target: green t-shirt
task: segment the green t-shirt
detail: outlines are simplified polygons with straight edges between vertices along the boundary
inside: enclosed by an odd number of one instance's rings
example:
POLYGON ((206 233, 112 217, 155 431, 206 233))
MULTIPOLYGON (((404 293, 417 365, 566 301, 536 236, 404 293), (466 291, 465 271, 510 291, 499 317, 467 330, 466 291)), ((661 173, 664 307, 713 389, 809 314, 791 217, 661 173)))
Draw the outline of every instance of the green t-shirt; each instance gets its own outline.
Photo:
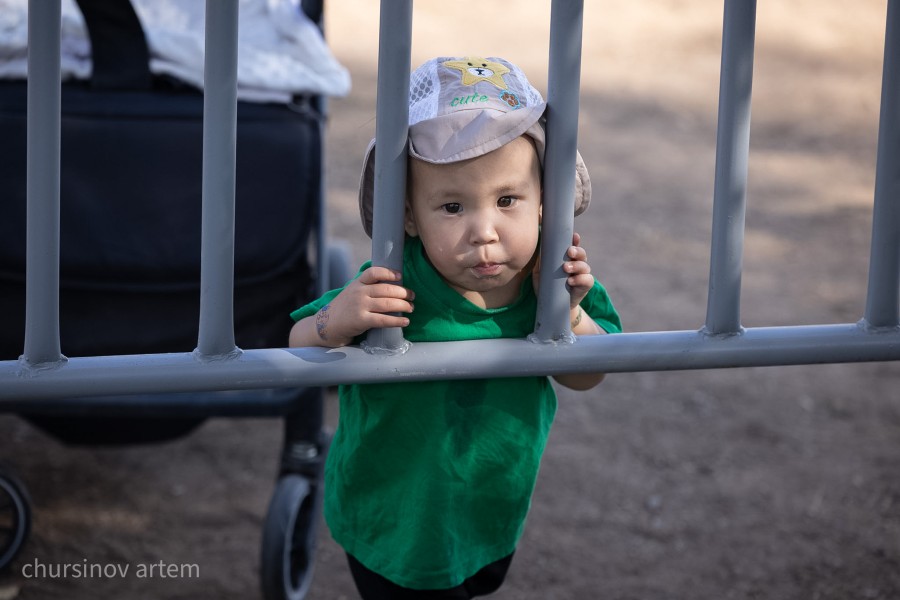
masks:
MULTIPOLYGON (((326 463, 324 515, 335 540, 365 566, 401 586, 417 589, 444 589, 458 585, 483 567, 512 553, 521 535, 542 456, 556 408, 556 396, 547 376, 348 385, 340 386, 340 420, 326 463)), ((403 285, 416 292, 415 309, 403 334, 409 342, 524 337, 533 331, 537 303, 530 276, 523 284, 519 298, 509 306, 491 309, 478 308, 447 285, 426 259, 419 238, 407 238, 404 251, 403 285)), ((602 286, 597 282, 581 306, 609 333, 622 331, 619 318, 602 286)), ((340 292, 335 290, 291 314, 295 321, 314 314, 340 292)))

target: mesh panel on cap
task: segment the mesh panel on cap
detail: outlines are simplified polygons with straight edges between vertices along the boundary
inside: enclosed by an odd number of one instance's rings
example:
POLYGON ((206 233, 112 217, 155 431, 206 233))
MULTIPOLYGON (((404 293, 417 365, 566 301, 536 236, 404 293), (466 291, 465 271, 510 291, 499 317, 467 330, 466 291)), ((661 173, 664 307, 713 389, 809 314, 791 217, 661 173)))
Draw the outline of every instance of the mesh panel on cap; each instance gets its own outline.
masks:
POLYGON ((432 59, 415 70, 410 77, 409 112, 409 126, 413 125, 421 121, 433 118, 437 116, 439 94, 439 84, 437 72, 438 59, 432 59))

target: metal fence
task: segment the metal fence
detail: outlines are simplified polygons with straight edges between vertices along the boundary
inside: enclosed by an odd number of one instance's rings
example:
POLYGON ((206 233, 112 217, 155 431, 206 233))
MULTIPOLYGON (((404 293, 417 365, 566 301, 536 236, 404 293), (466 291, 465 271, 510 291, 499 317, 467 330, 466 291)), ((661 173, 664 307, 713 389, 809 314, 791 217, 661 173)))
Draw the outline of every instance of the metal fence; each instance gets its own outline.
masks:
MULTIPOLYGON (((696 331, 666 331, 572 338, 568 321, 568 302, 562 269, 541 277, 536 331, 529 338, 406 344, 400 329, 375 330, 369 334, 367 347, 239 350, 235 345, 232 318, 237 0, 207 0, 200 329, 197 349, 192 353, 65 358, 59 343, 59 203, 60 89, 59 35, 61 0, 42 0, 29 3, 28 213, 26 328, 23 356, 17 361, 0 361, 0 405, 11 409, 37 400, 50 401, 82 396, 330 385, 346 383, 591 372, 620 372, 900 360, 900 11, 897 0, 888 1, 869 278, 865 313, 858 323, 789 327, 741 328, 740 297, 756 12, 756 0, 725 0, 708 306, 705 324, 696 331)), ((388 103, 396 90, 408 89, 412 0, 382 0, 377 116, 376 209, 372 248, 373 262, 399 270, 403 244, 402 203, 406 163, 406 103, 388 103)), ((561 258, 574 230, 570 170, 576 147, 583 2, 553 0, 550 33, 550 78, 548 84, 548 159, 545 168, 545 193, 553 200, 545 204, 542 254, 561 258)))

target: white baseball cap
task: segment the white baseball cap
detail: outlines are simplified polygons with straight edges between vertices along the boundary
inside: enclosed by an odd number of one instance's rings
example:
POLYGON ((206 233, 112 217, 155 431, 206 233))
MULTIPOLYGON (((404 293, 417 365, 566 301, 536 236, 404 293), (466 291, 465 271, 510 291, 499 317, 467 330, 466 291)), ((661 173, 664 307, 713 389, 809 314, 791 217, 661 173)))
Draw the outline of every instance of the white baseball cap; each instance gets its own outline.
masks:
MULTIPOLYGON (((409 156, 435 164, 446 164, 470 159, 489 153, 526 134, 533 139, 542 165, 544 161, 545 141, 544 116, 546 105, 541 95, 529 82, 521 69, 504 59, 495 57, 440 57, 429 60, 411 74, 409 100, 409 156)), ((372 236, 375 140, 373 138, 366 151, 359 192, 360 214, 366 234, 372 236)), ((591 199, 591 184, 589 174, 580 153, 576 152, 575 177, 575 216, 585 211, 591 199)))

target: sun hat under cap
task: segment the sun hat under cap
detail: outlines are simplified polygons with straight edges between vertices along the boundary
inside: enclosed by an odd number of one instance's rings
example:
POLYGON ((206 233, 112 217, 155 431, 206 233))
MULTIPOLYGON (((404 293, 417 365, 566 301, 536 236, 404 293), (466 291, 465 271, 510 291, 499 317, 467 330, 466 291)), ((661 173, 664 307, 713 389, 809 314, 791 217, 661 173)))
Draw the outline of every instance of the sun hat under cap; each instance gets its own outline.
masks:
MULTIPOLYGON (((430 60, 415 70, 410 77, 409 110, 409 155, 429 163, 442 164, 457 162, 481 156, 499 148, 524 134, 533 138, 542 166, 544 162, 545 139, 544 116, 546 105, 541 95, 529 82, 521 69, 504 59, 495 57, 439 57, 430 60)), ((366 234, 372 236, 375 142, 373 138, 366 151, 359 192, 360 213, 366 234)), ((576 153, 575 176, 575 216, 582 214, 591 200, 591 185, 589 175, 580 153, 576 153)))

